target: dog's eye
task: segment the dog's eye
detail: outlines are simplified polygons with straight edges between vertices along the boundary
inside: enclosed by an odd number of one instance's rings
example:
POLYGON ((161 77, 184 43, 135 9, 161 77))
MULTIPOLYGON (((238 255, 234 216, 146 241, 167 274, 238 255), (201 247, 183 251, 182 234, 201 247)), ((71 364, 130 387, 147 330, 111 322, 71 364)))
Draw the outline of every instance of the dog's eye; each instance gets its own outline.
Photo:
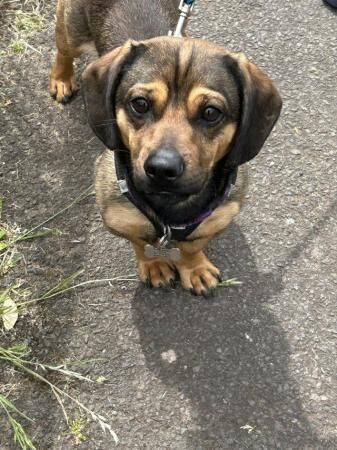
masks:
POLYGON ((208 106, 202 111, 202 115, 201 116, 203 120, 207 122, 212 123, 219 121, 222 117, 223 116, 223 112, 217 108, 212 106, 208 106))
POLYGON ((132 99, 130 103, 131 103, 132 110, 136 113, 141 115, 145 114, 149 111, 150 107, 149 101, 146 98, 142 97, 138 97, 133 99, 132 99))

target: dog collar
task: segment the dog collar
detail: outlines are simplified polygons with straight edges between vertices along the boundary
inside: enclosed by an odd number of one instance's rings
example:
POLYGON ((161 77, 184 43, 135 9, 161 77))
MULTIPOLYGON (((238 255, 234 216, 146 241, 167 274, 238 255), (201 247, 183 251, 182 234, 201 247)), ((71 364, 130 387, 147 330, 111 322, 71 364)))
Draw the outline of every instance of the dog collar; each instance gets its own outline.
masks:
POLYGON ((133 184, 130 174, 130 165, 129 156, 126 151, 116 150, 114 152, 116 176, 121 193, 139 210, 148 218, 155 228, 159 244, 163 247, 167 247, 171 241, 183 241, 204 221, 212 214, 215 209, 227 200, 235 184, 237 176, 238 168, 236 167, 230 170, 227 175, 227 179, 223 186, 211 202, 206 210, 201 212, 199 216, 194 220, 184 224, 165 223, 145 200, 143 196, 137 191, 133 184))

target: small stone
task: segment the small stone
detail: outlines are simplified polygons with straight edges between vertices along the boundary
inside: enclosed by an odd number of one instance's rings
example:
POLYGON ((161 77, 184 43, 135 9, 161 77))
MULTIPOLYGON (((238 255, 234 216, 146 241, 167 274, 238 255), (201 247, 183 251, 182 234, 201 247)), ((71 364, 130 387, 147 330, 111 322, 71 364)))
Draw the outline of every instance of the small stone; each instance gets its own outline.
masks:
POLYGON ((177 358, 176 354, 174 350, 171 349, 165 352, 162 352, 161 356, 164 361, 166 361, 171 364, 177 360, 177 358))

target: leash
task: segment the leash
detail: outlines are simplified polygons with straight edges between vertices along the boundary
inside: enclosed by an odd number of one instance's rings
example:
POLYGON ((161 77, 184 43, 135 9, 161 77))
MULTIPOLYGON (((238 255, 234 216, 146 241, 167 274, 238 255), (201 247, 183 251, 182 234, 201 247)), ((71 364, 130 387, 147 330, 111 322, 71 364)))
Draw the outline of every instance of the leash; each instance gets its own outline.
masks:
POLYGON ((185 23, 193 9, 194 3, 195 0, 181 0, 179 7, 180 14, 178 22, 176 28, 174 32, 170 31, 169 31, 168 35, 170 36, 179 37, 183 37, 182 33, 184 28, 185 23))

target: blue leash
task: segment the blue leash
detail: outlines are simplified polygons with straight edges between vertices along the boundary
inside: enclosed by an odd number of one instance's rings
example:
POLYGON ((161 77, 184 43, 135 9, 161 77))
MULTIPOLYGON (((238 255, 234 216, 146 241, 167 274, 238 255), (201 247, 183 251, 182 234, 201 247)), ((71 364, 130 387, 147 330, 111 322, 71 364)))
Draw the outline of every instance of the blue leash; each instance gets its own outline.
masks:
POLYGON ((178 22, 176 28, 174 32, 170 31, 169 34, 171 36, 178 37, 182 37, 182 32, 184 28, 185 21, 186 21, 193 8, 195 0, 181 0, 179 7, 180 14, 178 22))

